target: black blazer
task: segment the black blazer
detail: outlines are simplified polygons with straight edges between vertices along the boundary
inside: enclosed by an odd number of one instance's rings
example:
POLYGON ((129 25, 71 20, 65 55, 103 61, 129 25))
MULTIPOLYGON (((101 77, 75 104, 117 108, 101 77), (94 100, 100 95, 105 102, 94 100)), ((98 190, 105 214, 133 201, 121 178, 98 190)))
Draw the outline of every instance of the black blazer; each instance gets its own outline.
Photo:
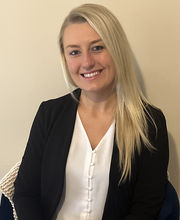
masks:
MULTIPOLYGON (((78 103, 69 94, 60 98, 43 102, 40 106, 33 123, 27 145, 15 184, 15 188, 14 201, 17 214, 20 220, 50 220, 55 212, 62 194, 65 174, 66 163, 73 132, 78 103)), ((142 150, 140 156, 136 151, 133 162, 131 179, 119 184, 118 183, 121 176, 121 171, 118 166, 119 163, 118 150, 115 140, 114 143, 109 180, 109 186, 103 216, 103 220, 156 220, 164 198, 167 178, 168 152, 168 140, 165 119, 161 111, 149 106, 149 113, 156 123, 157 129, 149 119, 148 126, 149 130, 148 134, 152 145, 156 147, 156 150, 150 152, 142 143, 142 150)), ((79 98, 80 94, 80 90, 76 90, 75 95, 79 98)))

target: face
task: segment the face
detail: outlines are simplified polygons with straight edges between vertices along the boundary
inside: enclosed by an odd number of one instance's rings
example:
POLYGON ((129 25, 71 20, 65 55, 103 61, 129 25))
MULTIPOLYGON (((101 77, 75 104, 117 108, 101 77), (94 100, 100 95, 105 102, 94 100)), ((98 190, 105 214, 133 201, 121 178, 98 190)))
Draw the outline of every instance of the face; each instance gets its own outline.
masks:
POLYGON ((111 91, 114 85, 115 75, 115 69, 113 61, 104 44, 101 38, 87 22, 86 23, 76 24, 71 24, 65 28, 63 39, 64 53, 68 69, 71 77, 74 83, 80 88, 84 91, 88 92, 111 91))

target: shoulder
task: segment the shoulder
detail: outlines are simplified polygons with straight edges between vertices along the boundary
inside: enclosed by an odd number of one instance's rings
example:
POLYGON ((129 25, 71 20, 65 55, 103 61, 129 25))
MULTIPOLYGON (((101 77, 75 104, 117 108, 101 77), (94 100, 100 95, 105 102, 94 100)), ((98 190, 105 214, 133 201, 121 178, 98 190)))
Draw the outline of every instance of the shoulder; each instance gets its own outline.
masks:
POLYGON ((45 108, 58 108, 58 107, 67 103, 71 103, 76 102, 76 101, 73 96, 74 93, 75 97, 77 97, 78 100, 78 95, 80 92, 79 88, 78 90, 76 90, 71 93, 66 94, 60 97, 52 99, 42 102, 42 103, 45 108))
MULTIPOLYGON (((48 100, 41 103, 38 110, 34 121, 37 121, 44 125, 42 126, 49 129, 56 121, 61 120, 61 122, 64 122, 70 115, 74 115, 76 111, 78 105, 78 101, 79 100, 74 99, 71 93, 70 93, 58 98, 48 100)), ((79 99, 80 92, 79 88, 78 90, 73 91, 73 93, 77 99, 79 99)))
POLYGON ((146 105, 145 111, 146 113, 146 118, 149 126, 153 126, 154 125, 156 127, 160 127, 161 125, 166 123, 166 120, 164 115, 161 109, 158 108, 152 105, 148 105, 150 104, 146 105))
POLYGON ((167 150, 168 148, 168 133, 167 129, 166 120, 162 110, 151 105, 148 105, 146 109, 147 109, 147 117, 148 133, 148 137, 152 145, 157 148, 163 148, 165 149, 167 145, 167 150))
POLYGON ((80 90, 78 89, 74 91, 58 98, 52 99, 42 102, 39 108, 45 113, 43 114, 58 114, 71 106, 75 106, 77 105, 80 94, 80 90), (77 99, 77 100, 72 96, 74 95, 77 99))

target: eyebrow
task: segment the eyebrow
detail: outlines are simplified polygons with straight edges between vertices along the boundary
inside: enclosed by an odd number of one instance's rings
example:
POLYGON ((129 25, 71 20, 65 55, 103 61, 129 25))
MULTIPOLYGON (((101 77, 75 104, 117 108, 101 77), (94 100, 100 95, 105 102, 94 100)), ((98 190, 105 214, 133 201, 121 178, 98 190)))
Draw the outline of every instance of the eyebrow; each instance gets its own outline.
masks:
MULTIPOLYGON (((69 44, 71 45, 68 45, 64 48, 80 48, 80 46, 73 44, 69 44)), ((92 41, 91 40, 90 45, 93 45, 94 44, 102 41, 102 39, 98 39, 96 40, 92 41)))

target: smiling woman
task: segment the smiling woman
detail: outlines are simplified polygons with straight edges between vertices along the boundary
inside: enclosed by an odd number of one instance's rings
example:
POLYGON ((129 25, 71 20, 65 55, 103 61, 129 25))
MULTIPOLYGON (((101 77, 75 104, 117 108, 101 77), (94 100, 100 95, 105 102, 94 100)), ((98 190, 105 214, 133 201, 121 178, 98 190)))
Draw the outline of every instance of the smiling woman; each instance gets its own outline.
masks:
POLYGON ((72 10, 65 19, 61 28, 59 39, 62 66, 68 87, 75 86, 76 90, 60 98, 47 101, 41 104, 33 124, 26 149, 15 184, 14 203, 19 219, 32 220, 48 220, 53 219, 62 220, 110 220, 157 220, 164 199, 167 179, 168 151, 168 139, 165 119, 163 113, 147 101, 141 91, 137 81, 129 45, 124 32, 118 20, 109 10, 102 6, 94 4, 84 4, 72 10))
POLYGON ((108 95, 112 93, 115 81, 115 70, 114 63, 101 38, 87 22, 79 24, 71 24, 65 29, 63 37, 64 53, 68 69, 73 82, 77 85, 76 86, 82 89, 83 93, 92 92, 109 93, 108 95))

